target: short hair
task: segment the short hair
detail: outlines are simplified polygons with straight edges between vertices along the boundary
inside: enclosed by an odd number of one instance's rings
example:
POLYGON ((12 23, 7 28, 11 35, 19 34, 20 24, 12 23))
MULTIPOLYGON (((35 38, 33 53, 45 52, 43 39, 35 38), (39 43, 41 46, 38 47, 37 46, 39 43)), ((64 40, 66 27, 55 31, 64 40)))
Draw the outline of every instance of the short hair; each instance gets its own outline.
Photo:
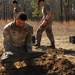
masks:
POLYGON ((19 12, 16 17, 17 18, 25 21, 26 19, 27 21, 27 14, 26 16, 25 12, 19 12))
POLYGON ((45 1, 43 0, 37 0, 38 3, 42 1, 45 1))
POLYGON ((14 5, 14 3, 18 4, 18 1, 14 0, 12 0, 11 3, 13 3, 14 5))
POLYGON ((37 1, 39 5, 39 2, 43 1, 44 3, 44 0, 37 0, 37 1))

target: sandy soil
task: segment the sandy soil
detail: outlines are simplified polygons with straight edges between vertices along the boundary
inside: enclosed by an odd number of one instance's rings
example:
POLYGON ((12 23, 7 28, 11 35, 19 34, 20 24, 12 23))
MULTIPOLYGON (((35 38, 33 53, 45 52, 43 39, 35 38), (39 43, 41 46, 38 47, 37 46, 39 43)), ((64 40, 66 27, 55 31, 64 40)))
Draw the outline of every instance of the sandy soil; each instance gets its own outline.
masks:
MULTIPOLYGON (((20 67, 22 68, 16 69, 16 71, 13 71, 13 73, 9 75, 13 75, 14 72, 16 75, 75 75, 75 44, 70 43, 69 40, 69 36, 75 36, 75 22, 72 21, 67 23, 65 22, 61 23, 55 22, 53 22, 52 29, 53 27, 53 32, 55 40, 56 49, 52 49, 45 46, 49 46, 50 44, 49 40, 46 35, 44 31, 41 43, 41 47, 40 48, 36 48, 38 47, 33 46, 33 51, 45 52, 47 54, 45 54, 40 57, 35 59, 36 63, 36 66, 32 67, 33 66, 27 67, 29 66, 22 67, 21 66, 23 66, 23 62, 21 65, 19 62, 20 67)), ((9 22, 1 21, 2 26, 1 24, 0 29, 0 35, 1 33, 0 38, 1 36, 0 41, 0 55, 1 55, 3 50, 3 46, 2 41, 3 41, 2 34, 2 29, 6 23, 7 23, 9 22)), ((39 23, 37 22, 33 22, 29 21, 33 26, 34 28, 34 32, 38 26, 39 23)), ((2 69, 1 67, 0 69, 2 69)), ((10 72, 9 70, 8 72, 10 72)))

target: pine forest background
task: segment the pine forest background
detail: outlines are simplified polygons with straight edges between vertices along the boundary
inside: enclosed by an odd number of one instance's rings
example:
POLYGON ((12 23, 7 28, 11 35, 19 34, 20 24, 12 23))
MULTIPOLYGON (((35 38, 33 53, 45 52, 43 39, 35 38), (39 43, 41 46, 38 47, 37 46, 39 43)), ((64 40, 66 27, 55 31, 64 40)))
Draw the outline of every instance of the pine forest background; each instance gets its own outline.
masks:
MULTIPOLYGON (((60 21, 66 20, 67 21, 71 20, 75 20, 75 0, 44 0, 49 3, 52 8, 53 18, 53 20, 58 21, 59 21, 62 20, 60 21)), ((17 0, 20 5, 22 6, 23 10, 27 15, 29 19, 34 20, 40 20, 41 16, 42 18, 41 10, 39 9, 42 9, 38 6, 37 1, 38 0, 17 0)), ((14 18, 13 17, 13 11, 12 13, 13 7, 11 5, 11 0, 0 0, 0 19, 4 19, 5 20, 14 18)))

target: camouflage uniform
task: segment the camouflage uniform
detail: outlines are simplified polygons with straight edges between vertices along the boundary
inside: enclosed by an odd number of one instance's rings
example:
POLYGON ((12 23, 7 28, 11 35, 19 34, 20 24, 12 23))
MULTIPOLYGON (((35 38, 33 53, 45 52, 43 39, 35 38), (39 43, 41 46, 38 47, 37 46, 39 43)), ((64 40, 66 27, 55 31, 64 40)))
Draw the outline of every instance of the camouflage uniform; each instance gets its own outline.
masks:
POLYGON ((13 18, 17 18, 16 17, 19 12, 23 11, 23 10, 19 4, 17 4, 13 9, 13 18))
MULTIPOLYGON (((14 54, 18 54, 26 52, 32 52, 32 39, 33 27, 31 26, 27 23, 24 23, 26 24, 22 27, 18 27, 15 25, 15 21, 12 22, 5 26, 3 31, 4 41, 4 49, 5 49, 1 59, 5 59, 6 56, 8 56, 13 53, 14 54)), ((32 64, 32 60, 25 60, 27 65, 32 65, 31 62, 32 64)), ((11 65, 10 64, 10 66, 11 66, 11 65)), ((9 68, 9 67, 8 66, 8 68, 9 68)))
MULTIPOLYGON (((47 24, 45 25, 40 25, 40 26, 37 31, 37 44, 40 45, 42 34, 43 31, 46 31, 47 36, 51 42, 52 43, 54 43, 54 37, 52 31, 52 19, 50 18, 47 22, 47 24)), ((49 11, 51 10, 50 6, 47 4, 45 4, 43 8, 42 6, 42 13, 45 20, 47 14, 46 10, 49 11)))

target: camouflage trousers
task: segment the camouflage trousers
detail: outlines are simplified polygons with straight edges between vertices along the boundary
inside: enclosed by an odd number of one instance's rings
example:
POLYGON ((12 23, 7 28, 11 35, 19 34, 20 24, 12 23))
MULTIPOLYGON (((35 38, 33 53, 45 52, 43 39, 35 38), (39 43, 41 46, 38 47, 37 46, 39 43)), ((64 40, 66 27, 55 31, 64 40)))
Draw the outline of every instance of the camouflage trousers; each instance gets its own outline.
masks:
POLYGON ((40 45, 42 35, 43 31, 46 31, 47 36, 49 39, 51 43, 55 43, 53 34, 51 24, 53 23, 48 24, 50 25, 46 24, 48 25, 42 25, 38 28, 37 33, 37 44, 40 45))

